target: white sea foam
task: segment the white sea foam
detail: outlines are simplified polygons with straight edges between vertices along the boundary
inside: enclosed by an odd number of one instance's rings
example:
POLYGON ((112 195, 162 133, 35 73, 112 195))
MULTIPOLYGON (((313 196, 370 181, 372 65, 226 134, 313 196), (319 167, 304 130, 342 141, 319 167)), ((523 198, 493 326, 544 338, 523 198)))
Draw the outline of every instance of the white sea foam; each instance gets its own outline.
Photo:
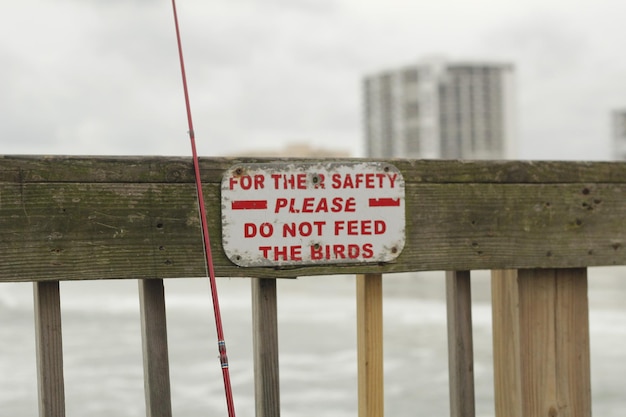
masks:
MULTIPOLYGON (((353 276, 278 281, 278 296, 281 396, 283 414, 294 417, 315 416, 349 417, 356 414, 356 315, 355 284, 353 276)), ((141 343, 139 333, 137 282, 61 283, 68 410, 74 415, 101 417, 112 415, 134 416, 143 413, 143 387, 141 381, 141 343)), ((407 276, 384 278, 384 334, 386 413, 398 417, 421 415, 445 415, 448 406, 446 309, 442 273, 432 273, 417 277, 407 276)), ((207 283, 203 280, 165 280, 173 401, 175 414, 193 417, 204 415, 223 415, 221 373, 212 331, 212 308, 207 283)), ((622 348, 626 335, 626 280, 625 269, 600 268, 590 271, 590 320, 594 414, 617 417, 626 407, 620 376, 626 372, 625 355, 622 348)), ((0 413, 20 417, 36 414, 36 392, 31 284, 0 284, 0 413)), ((218 280, 237 410, 239 415, 253 415, 254 397, 252 384, 250 282, 246 279, 218 280)), ((472 305, 477 403, 477 416, 493 416, 493 393, 491 339, 491 312, 488 279, 480 278, 476 280, 476 302, 472 305)))

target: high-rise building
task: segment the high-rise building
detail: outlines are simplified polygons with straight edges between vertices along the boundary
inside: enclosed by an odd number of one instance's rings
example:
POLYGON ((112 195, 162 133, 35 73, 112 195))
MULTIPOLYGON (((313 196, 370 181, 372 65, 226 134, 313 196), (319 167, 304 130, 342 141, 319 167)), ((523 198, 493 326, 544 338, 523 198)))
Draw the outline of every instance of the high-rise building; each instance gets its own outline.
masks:
POLYGON ((513 157, 514 111, 514 69, 512 64, 467 62, 449 62, 431 59, 415 64, 369 76, 364 79, 365 131, 367 156, 385 158, 393 157, 463 159, 504 159, 513 157))
POLYGON ((626 160, 626 110, 621 110, 617 111, 613 111, 612 116, 613 145, 613 159, 620 160, 626 160))

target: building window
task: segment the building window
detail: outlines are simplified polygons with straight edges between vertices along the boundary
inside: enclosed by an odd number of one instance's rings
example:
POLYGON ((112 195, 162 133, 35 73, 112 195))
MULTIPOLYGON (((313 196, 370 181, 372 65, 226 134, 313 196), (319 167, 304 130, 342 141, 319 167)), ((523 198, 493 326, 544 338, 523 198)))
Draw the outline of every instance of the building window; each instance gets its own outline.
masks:
POLYGON ((406 69, 403 73, 404 83, 408 84, 409 83, 417 83, 418 81, 418 72, 417 68, 408 68, 410 69, 406 69))
POLYGON ((409 155, 419 154, 420 150, 420 143, 419 128, 413 127, 406 130, 406 149, 409 155))

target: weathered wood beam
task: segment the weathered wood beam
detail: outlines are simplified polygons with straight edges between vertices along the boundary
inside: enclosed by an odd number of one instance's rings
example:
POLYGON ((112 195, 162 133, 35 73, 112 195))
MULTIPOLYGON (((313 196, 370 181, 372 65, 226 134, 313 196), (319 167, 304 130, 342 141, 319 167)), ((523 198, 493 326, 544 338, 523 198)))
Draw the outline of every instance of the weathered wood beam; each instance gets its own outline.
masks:
MULTIPOLYGON (((230 263, 221 248, 221 176, 232 165, 262 161, 258 159, 201 159, 201 165, 215 267, 218 276, 275 278, 314 275, 416 271, 421 270, 461 270, 519 268, 561 268, 626 264, 626 229, 622 226, 626 213, 626 163, 408 161, 404 160, 389 161, 402 172, 406 186, 406 242, 404 250, 395 261, 383 264, 332 265, 280 268, 242 268, 230 263)), ((37 157, 6 157, 0 157, 0 281, 195 277, 206 275, 190 158, 125 157, 121 158, 37 157)))
POLYGON ((384 382, 383 359, 383 307, 382 274, 363 274, 356 277, 357 319, 358 405, 358 417, 384 417, 384 382))
POLYGON ((472 319, 471 308, 472 304, 471 297, 471 282, 470 271, 446 271, 446 296, 447 314, 450 404, 450 417, 475 417, 474 369, 472 319))
POLYGON ((276 279, 252 279, 251 281, 254 364, 255 394, 255 417, 280 417, 280 389, 279 366, 278 328, 277 319, 277 302, 276 279))
POLYGON ((144 383, 146 410, 147 417, 172 417, 168 345, 165 300, 163 280, 157 279, 145 280, 138 280, 142 336, 142 343, 144 374, 144 383))
POLYGON ((571 269, 537 269, 494 271, 492 282, 495 402, 496 417, 540 417, 544 416, 591 417, 591 399, 589 329, 586 268, 571 269))
POLYGON ((65 417, 65 397, 63 363, 62 331, 59 282, 54 280, 49 282, 33 282, 34 294, 34 304, 38 385, 39 417, 65 417))

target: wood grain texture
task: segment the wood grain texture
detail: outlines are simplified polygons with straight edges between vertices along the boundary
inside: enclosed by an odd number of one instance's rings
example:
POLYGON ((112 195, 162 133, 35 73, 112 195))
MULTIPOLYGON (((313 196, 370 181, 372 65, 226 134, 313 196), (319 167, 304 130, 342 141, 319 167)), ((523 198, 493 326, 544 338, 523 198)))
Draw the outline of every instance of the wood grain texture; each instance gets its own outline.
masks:
POLYGON ((34 282, 35 325, 38 385, 39 417, 65 417, 65 404, 63 358, 62 335, 59 281, 50 281, 48 282, 34 282))
POLYGON ((356 292, 357 300, 357 346, 358 378, 358 417, 384 417, 384 385, 383 362, 383 329, 382 274, 366 274, 358 275, 356 280, 357 284, 356 292))
POLYGON ((144 380, 146 411, 147 417, 172 417, 167 331, 165 303, 163 280, 158 279, 138 280, 140 305, 144 374, 144 380))
POLYGON ((569 409, 566 413, 559 409, 559 416, 578 417, 591 417, 591 382, 590 347, 587 270, 583 268, 565 270, 556 270, 555 275, 557 296, 556 321, 557 325, 556 340, 557 351, 556 364, 558 382, 557 387, 557 400, 559 405, 568 404, 569 409))
POLYGON ((517 283, 517 270, 494 270, 492 274, 492 317, 493 339, 494 375, 494 396, 496 417, 523 417, 522 410, 522 399, 520 353, 519 300, 519 291, 517 283))
MULTIPOLYGON (((406 246, 394 262, 379 264, 334 265, 276 268, 243 268, 235 266, 226 257, 221 246, 221 176, 231 166, 242 163, 282 161, 275 159, 201 159, 204 190, 216 275, 228 277, 260 277, 275 278, 314 275, 404 272, 422 270, 460 270, 522 268, 562 268, 626 264, 626 230, 622 225, 626 212, 626 163, 409 161, 399 160, 389 161, 402 172, 406 185, 406 246)), ((139 158, 0 157, 0 281, 198 277, 206 275, 194 186, 191 160, 184 158, 139 158)))
POLYGON ((470 271, 446 271, 446 293, 448 341, 449 375, 450 399, 450 417, 475 417, 474 376, 473 345, 471 304, 471 284, 470 271))
POLYGON ((280 417, 279 349, 278 344, 277 309, 276 279, 252 279, 252 309, 254 370, 255 388, 255 417, 280 417))
POLYGON ((494 344, 497 339, 499 347, 494 345, 494 362, 496 366, 496 416, 501 417, 519 416, 530 417, 591 417, 591 398, 589 352, 589 336, 587 290, 587 277, 585 269, 537 269, 509 272, 508 281, 503 283, 497 291, 508 290, 512 298, 508 310, 517 310, 508 316, 512 321, 502 318, 496 323, 496 311, 494 306, 494 344), (518 333, 519 344, 511 343, 504 346, 506 333, 509 328, 518 333), (514 285, 518 289, 506 289, 514 285))

